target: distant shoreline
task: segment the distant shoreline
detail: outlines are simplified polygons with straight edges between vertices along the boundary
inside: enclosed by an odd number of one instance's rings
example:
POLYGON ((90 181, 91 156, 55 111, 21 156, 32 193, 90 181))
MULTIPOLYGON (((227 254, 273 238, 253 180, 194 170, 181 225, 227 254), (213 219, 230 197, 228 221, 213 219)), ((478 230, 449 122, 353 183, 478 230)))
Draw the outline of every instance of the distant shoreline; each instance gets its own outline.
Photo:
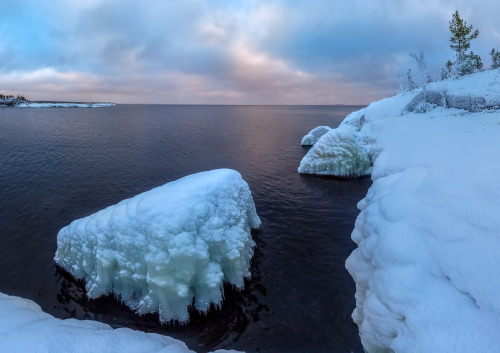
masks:
POLYGON ((31 101, 21 100, 17 98, 10 98, 6 99, 0 99, 0 108, 98 108, 115 106, 115 103, 105 102, 76 102, 54 101, 31 101))

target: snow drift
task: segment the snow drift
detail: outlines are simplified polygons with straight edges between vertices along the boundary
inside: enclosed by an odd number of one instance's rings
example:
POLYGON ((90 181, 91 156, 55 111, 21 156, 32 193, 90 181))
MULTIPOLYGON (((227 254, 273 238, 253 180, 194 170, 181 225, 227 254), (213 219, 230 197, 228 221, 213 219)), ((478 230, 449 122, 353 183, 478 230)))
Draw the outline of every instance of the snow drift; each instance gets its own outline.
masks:
POLYGON ((411 92, 373 103, 362 111, 366 121, 359 131, 353 133, 364 135, 372 144, 374 158, 372 175, 373 183, 365 199, 358 204, 360 211, 352 236, 358 247, 347 260, 346 266, 356 282, 356 308, 352 317, 358 325, 363 345, 367 352, 498 352, 500 345, 500 266, 498 260, 500 249, 500 219, 497 214, 500 207, 500 168, 497 162, 500 158, 500 70, 492 70, 457 79, 429 84, 429 90, 443 93, 443 97, 467 97, 446 107, 432 103, 428 111, 409 112, 408 105, 417 107, 414 99, 420 92, 411 92), (466 104, 460 109, 462 102, 480 102, 473 106, 466 104))
POLYGON ((161 321, 178 320, 183 323, 188 320, 187 306, 193 302, 197 310, 206 311, 212 303, 219 305, 222 299, 222 285, 224 280, 238 287, 242 287, 244 277, 249 276, 249 263, 252 256, 254 243, 250 235, 251 228, 258 228, 260 223, 248 185, 235 170, 221 169, 191 175, 138 195, 86 217, 72 222, 58 233, 55 261, 74 276, 86 281, 87 294, 92 299, 112 292, 139 314, 159 312, 161 321))
MULTIPOLYGON (((96 321, 69 319, 64 320, 58 319, 42 311, 38 305, 29 300, 11 296, 0 293, 0 340, 2 347, 2 352, 17 353, 33 352, 42 353, 85 353, 89 352, 98 353, 114 353, 118 352, 137 353, 194 353, 182 342, 173 338, 153 333, 146 333, 125 328, 113 329, 108 325, 96 321)), ((218 353, 236 351, 217 350, 218 353)))

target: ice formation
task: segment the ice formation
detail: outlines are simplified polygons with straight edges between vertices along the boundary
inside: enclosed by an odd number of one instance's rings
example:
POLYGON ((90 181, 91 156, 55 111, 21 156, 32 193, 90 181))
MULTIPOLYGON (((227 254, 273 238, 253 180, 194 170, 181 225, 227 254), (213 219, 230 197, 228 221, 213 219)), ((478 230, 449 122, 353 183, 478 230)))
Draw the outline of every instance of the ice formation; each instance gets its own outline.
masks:
POLYGON ((85 279, 88 296, 94 298, 113 292, 125 303, 140 314, 158 312, 162 321, 177 320, 184 322, 188 320, 187 308, 195 299, 195 307, 204 312, 211 304, 220 305, 222 298, 222 285, 225 281, 242 288, 244 277, 249 276, 249 263, 252 256, 254 243, 250 234, 251 228, 258 228, 260 223, 248 185, 236 170, 220 169, 191 175, 143 193, 74 222, 60 230, 57 237, 56 262, 77 278, 85 279))
POLYGON ((319 126, 310 131, 307 135, 304 136, 301 142, 302 147, 303 146, 311 146, 315 144, 322 136, 331 130, 331 128, 327 126, 319 126))
POLYGON ((405 109, 418 92, 405 93, 372 104, 362 111, 369 123, 363 125, 361 132, 370 137, 376 152, 372 174, 373 184, 364 200, 357 204, 361 211, 351 237, 359 247, 347 259, 346 266, 356 282, 356 308, 352 317, 358 325, 363 346, 367 352, 426 353, 498 352, 500 345, 500 266, 498 261, 500 220, 498 213, 500 206, 500 167, 495 161, 500 160, 500 111, 490 107, 498 107, 500 100, 500 71, 492 70, 454 80, 432 83, 428 88, 454 97, 482 97, 481 101, 488 110, 470 111, 466 105, 462 109, 438 107, 418 115, 405 109))
MULTIPOLYGON (((89 352, 98 353, 114 353, 118 352, 137 353, 195 353, 182 342, 173 338, 153 333, 147 333, 124 328, 113 329, 108 325, 95 321, 88 320, 82 321, 74 319, 60 320, 42 311, 38 305, 29 300, 11 296, 0 293, 0 339, 2 352, 17 353, 33 352, 42 353, 85 353, 89 352)), ((234 351, 219 350, 213 353, 237 353, 234 351)))
POLYGON ((336 129, 331 129, 322 136, 318 140, 302 160, 297 171, 302 174, 331 175, 342 177, 357 177, 370 174, 372 162, 372 152, 369 141, 364 134, 360 132, 361 127, 365 122, 365 117, 362 113, 356 112, 347 117, 343 123, 336 129))

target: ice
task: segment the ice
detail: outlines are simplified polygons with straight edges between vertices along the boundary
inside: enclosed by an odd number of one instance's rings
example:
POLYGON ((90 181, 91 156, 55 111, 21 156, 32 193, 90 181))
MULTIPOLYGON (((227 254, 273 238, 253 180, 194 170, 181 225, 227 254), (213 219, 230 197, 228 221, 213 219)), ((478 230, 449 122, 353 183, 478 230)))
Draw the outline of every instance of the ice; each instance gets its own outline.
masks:
POLYGON ((319 126, 310 131, 308 134, 304 136, 301 142, 302 147, 303 146, 311 146, 315 144, 324 134, 331 130, 331 128, 327 126, 319 126))
MULTIPOLYGON (((465 352, 498 352, 500 345, 500 266, 498 260, 500 249, 500 218, 497 213, 500 208, 500 164, 500 112, 496 107, 500 101, 500 70, 492 70, 453 80, 431 83, 429 88, 450 97, 483 97, 485 105, 483 111, 439 107, 419 114, 408 112, 405 108, 419 92, 405 93, 370 105, 362 111, 366 121, 357 133, 365 135, 372 143, 374 160, 372 174, 373 183, 367 195, 358 205, 361 210, 351 237, 358 246, 347 260, 346 266, 356 282, 356 307, 352 317, 358 325, 363 346, 367 352, 465 352)), ((344 125, 355 126, 350 117, 344 125)))
POLYGON ((358 133, 355 127, 348 125, 344 125, 329 131, 324 134, 314 145, 308 152, 299 165, 298 172, 303 174, 332 175, 342 177, 357 177, 370 174, 371 168, 372 152, 365 142, 365 136, 358 133))
MULTIPOLYGON (((153 333, 146 333, 125 328, 113 329, 108 325, 96 321, 69 319, 64 320, 58 319, 42 311, 38 305, 29 300, 0 293, 0 333, 1 351, 11 353, 24 353, 28 352, 45 353, 65 353, 69 352, 76 353, 114 353, 118 352, 137 353, 194 353, 182 342, 173 338, 153 333)), ((215 353, 230 353, 234 351, 219 350, 215 353)))
POLYGON ((250 235, 251 228, 258 228, 260 223, 248 185, 236 170, 220 169, 191 175, 143 193, 74 222, 60 230, 57 237, 56 262, 77 278, 85 279, 88 296, 93 299, 112 292, 139 314, 159 312, 161 321, 178 320, 185 323, 188 319, 187 307, 195 300, 195 308, 205 312, 213 302, 216 306, 221 303, 223 280, 239 288, 243 287, 243 278, 249 276, 249 265, 255 243, 250 235))

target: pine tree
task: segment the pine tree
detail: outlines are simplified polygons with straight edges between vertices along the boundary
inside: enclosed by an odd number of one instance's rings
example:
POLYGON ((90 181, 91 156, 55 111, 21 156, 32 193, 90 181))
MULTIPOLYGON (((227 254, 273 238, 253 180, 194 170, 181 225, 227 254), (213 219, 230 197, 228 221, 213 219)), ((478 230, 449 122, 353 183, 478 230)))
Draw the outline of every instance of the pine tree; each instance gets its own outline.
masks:
POLYGON ((450 38, 451 46, 450 44, 451 49, 455 51, 457 56, 457 63, 460 64, 463 60, 466 52, 470 47, 470 40, 477 38, 479 33, 477 29, 472 33, 473 25, 467 26, 467 22, 460 18, 458 11, 457 11, 452 15, 452 19, 449 23, 449 27, 453 37, 450 38))
POLYGON ((496 49, 492 49, 492 50, 490 53, 492 60, 491 69, 496 69, 500 67, 500 52, 496 51, 494 50, 496 49))

